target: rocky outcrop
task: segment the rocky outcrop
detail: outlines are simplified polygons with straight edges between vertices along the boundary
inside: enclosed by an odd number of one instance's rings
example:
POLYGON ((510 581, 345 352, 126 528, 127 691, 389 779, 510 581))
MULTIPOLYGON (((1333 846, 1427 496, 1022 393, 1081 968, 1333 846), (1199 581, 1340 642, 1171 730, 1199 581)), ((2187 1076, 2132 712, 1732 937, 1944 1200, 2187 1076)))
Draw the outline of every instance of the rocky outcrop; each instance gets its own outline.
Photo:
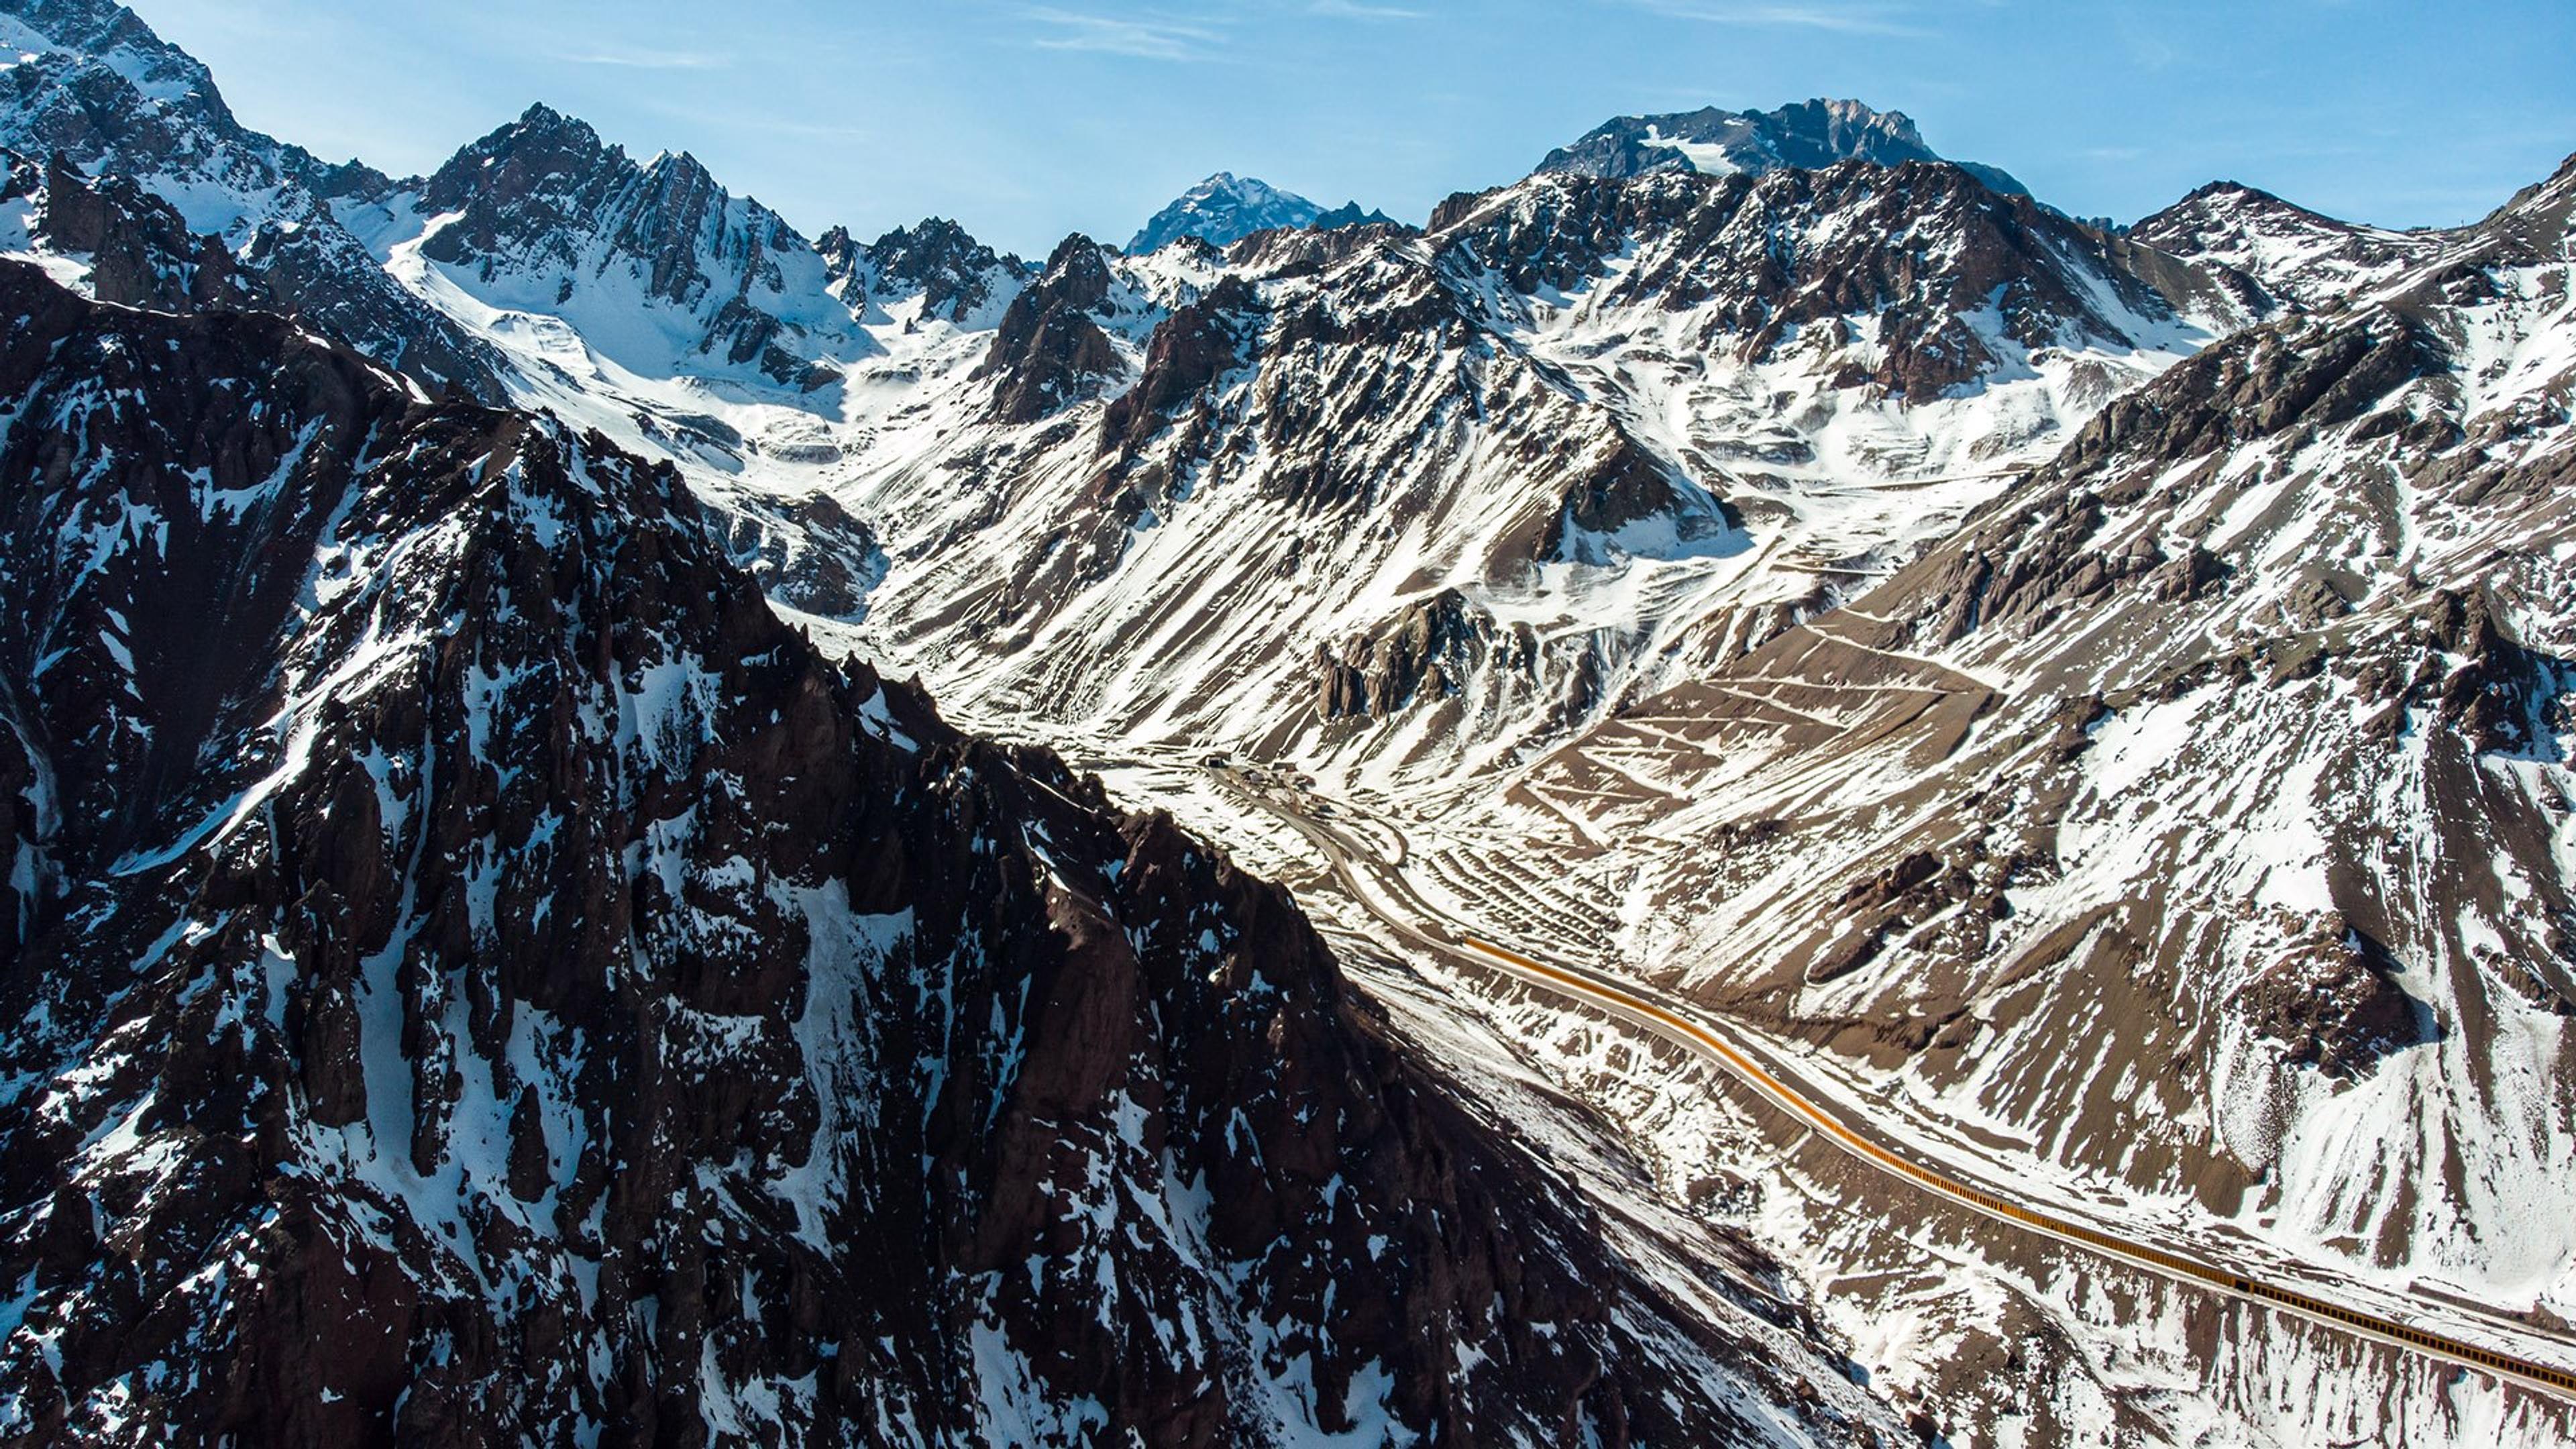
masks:
POLYGON ((180 213, 126 177, 108 176, 93 182, 57 153, 41 164, 8 152, 0 152, 9 176, 0 185, 0 204, 25 200, 33 212, 30 238, 54 253, 87 260, 90 291, 101 301, 173 312, 266 301, 265 290, 239 271, 230 252, 216 238, 190 234, 180 213))
POLYGON ((2364 1075, 2387 1053, 2421 1043, 2426 1037, 2418 1017, 2430 1017, 2395 980, 2399 967, 2386 946, 2343 921, 2326 921, 2251 976, 2234 1003, 2254 1029, 2277 1044, 2288 1062, 2342 1080, 2364 1075))
POLYGON ((1098 395, 1121 369, 1117 353, 1094 315, 1108 304, 1111 279, 1098 246, 1078 233, 1059 244, 1037 281, 1012 300, 975 375, 994 379, 992 416, 1005 423, 1026 424, 1098 395))
POLYGON ((1742 527, 1742 519, 1725 500, 1713 498, 1696 487, 1677 481, 1658 463, 1621 438, 1602 461, 1579 472, 1565 490, 1554 528, 1542 547, 1542 557, 1602 564, 1633 524, 1663 522, 1677 541, 1688 543, 1742 527))
POLYGON ((2425 621, 2425 651, 2403 703, 2430 704, 2445 723, 2457 729, 2483 751, 2534 756, 2555 754, 2559 732, 2568 724, 2563 701, 2567 676, 2564 663, 2527 648, 2512 634, 2490 589, 2481 584, 2465 589, 2435 589, 2429 598, 2425 621))
POLYGON ((1408 604, 1380 630, 1352 641, 1347 651, 1319 650, 1317 661, 1320 683, 1317 706, 1325 719, 1384 719, 1399 713, 1424 695, 1440 698, 1462 693, 1467 677, 1492 661, 1502 666, 1526 668, 1534 658, 1533 642, 1525 634, 1503 630, 1489 614, 1452 587, 1408 604))
POLYGON ((719 514, 732 562, 751 576, 770 600, 799 611, 852 622, 864 618, 868 592, 884 579, 890 564, 873 531, 825 493, 792 500, 743 499, 719 514))
POLYGON ((1153 333, 1136 383, 1109 403, 1104 413, 1099 444, 1102 453, 1117 453, 1122 461, 1135 455, 1150 436, 1170 421, 1171 410, 1194 398, 1203 410, 1212 404, 1206 393, 1223 374, 1244 364, 1248 345, 1267 321, 1250 284, 1230 274, 1200 298, 1173 312, 1153 333))

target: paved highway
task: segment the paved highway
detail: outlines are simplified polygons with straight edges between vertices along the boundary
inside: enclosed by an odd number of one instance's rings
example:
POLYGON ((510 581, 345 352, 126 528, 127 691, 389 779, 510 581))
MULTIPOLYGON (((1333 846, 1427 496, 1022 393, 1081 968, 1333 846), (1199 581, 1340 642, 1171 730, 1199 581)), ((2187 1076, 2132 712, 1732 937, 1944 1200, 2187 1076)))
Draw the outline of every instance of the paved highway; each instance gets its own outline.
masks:
POLYGON ((1639 987, 1543 961, 1480 938, 1455 925, 1414 892, 1395 869, 1373 860, 1363 863, 1342 834, 1256 788, 1252 797, 1316 846, 1352 898, 1391 930, 1441 954, 1501 974, 1660 1035, 1717 1066, 1866 1166, 2016 1230, 2077 1247, 2195 1288, 2272 1307, 2358 1338, 2412 1351, 2576 1402, 2576 1373, 2420 1328, 2267 1281, 2250 1269, 2234 1268, 2107 1232, 2035 1209, 1881 1146, 1720 1035, 1686 1006, 1652 998, 1639 987))

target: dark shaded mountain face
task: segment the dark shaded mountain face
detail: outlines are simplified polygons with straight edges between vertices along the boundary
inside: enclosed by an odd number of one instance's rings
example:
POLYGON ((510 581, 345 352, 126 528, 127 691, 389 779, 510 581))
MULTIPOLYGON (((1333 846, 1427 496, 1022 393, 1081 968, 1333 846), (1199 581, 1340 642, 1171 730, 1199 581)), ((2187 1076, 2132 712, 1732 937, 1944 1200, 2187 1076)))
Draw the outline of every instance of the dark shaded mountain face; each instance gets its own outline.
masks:
POLYGON ((1308 226, 1317 230, 1330 230, 1348 227, 1370 225, 1400 225, 1393 218, 1374 208, 1363 210, 1357 201, 1353 200, 1318 214, 1308 226))
POLYGON ((1059 244, 1037 279, 1015 297, 1000 321, 979 374, 994 377, 993 417, 1005 423, 1029 423, 1099 394, 1118 377, 1122 365, 1101 321, 1109 307, 1114 282, 1098 245, 1078 233, 1059 244))
POLYGON ((1159 818, 1121 817, 1051 757, 958 736, 913 691, 822 660, 731 566, 677 477, 542 418, 418 399, 358 356, 257 312, 174 316, 94 305, 14 262, 0 268, 0 380, 20 403, 0 444, 0 492, 17 546, 0 570, 0 839, 12 853, 0 942, 0 1277, 16 1286, 0 1351, 0 1408, 12 1437, 298 1443, 547 1439, 1226 1444, 1402 1429, 1450 1441, 1847 1440, 1867 1430, 1814 1403, 1790 1413, 1792 1354, 1718 1341, 1606 1257, 1585 1217, 1389 1046, 1290 902, 1159 818))
POLYGON ((0 179, 0 201, 12 236, 23 234, 30 248, 85 264, 90 293, 99 301, 172 312, 268 303, 278 311, 266 289, 239 268, 235 258, 215 237, 190 233, 177 210, 124 176, 86 177, 57 153, 43 163, 0 149, 6 179, 0 179))
MULTIPOLYGON (((1624 179, 1660 171, 1698 171, 1710 174, 1756 173, 1781 168, 1820 169, 1849 159, 1889 166, 1942 159, 1925 144, 1910 118, 1899 112, 1879 112, 1858 101, 1818 99, 1784 105, 1773 111, 1734 112, 1712 107, 1690 112, 1613 118, 1568 146, 1552 150, 1533 169, 1537 172, 1564 172, 1604 179, 1624 179)), ((1960 163, 1987 185, 2004 193, 2026 195, 2026 188, 1998 168, 1960 163)))

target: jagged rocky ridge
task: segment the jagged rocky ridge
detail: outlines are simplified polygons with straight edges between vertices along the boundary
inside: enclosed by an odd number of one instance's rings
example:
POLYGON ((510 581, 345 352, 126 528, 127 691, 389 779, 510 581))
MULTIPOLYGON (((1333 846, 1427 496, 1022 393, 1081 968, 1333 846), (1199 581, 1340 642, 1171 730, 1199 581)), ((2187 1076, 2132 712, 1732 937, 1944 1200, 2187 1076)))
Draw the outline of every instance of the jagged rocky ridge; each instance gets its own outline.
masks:
POLYGON ((17 405, 0 448, 15 553, 0 574, 9 878, 0 1000, 14 1076, 0 1099, 0 1277, 15 1287, 0 1363, 6 1432, 31 1439, 483 1442, 597 1433, 619 1440, 1242 1444, 1348 1432, 1672 1442, 1710 1432, 1824 1442, 1890 1427, 1815 1360, 1798 1408, 1796 1326, 1700 1327, 1605 1256, 1579 1208, 1385 1040, 1288 900, 1160 819, 1121 816, 1049 756, 958 736, 910 689, 825 661, 734 571, 678 476, 543 418, 418 398, 358 357, 257 312, 178 316, 100 307, 14 262, 0 265, 0 373, 17 405))
POLYGON ((915 320, 936 319, 971 326, 1031 271, 1015 256, 1001 255, 972 238, 956 221, 930 217, 912 227, 892 229, 864 247, 857 244, 845 228, 832 228, 815 244, 845 303, 917 301, 915 320))
POLYGON ((848 309, 829 295, 824 260, 804 238, 755 200, 733 198, 691 155, 663 153, 638 164, 583 123, 539 105, 464 149, 434 174, 388 204, 396 228, 407 213, 423 219, 410 240, 391 229, 378 237, 379 249, 405 246, 486 305, 513 310, 542 310, 572 322, 592 350, 647 376, 665 376, 691 350, 705 367, 748 369, 772 382, 808 391, 838 380, 826 359, 847 355, 862 342, 848 309))

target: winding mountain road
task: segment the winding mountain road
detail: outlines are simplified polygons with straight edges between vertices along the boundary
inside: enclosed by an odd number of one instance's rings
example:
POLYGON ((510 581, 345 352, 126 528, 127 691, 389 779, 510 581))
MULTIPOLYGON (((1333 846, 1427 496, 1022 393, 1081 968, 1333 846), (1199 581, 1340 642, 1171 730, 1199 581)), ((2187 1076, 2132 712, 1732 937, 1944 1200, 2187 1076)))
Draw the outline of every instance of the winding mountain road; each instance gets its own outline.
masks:
POLYGON ((1901 1155, 1816 1100, 1778 1063, 1767 1063, 1683 1003, 1663 1000, 1647 989, 1541 960, 1481 938, 1449 919, 1412 889, 1395 866, 1368 856, 1343 833, 1263 789, 1244 792, 1315 846, 1352 899, 1389 930, 1444 957, 1505 976, 1665 1038, 1723 1070, 1830 1143, 1877 1172, 2020 1232, 2074 1247, 2203 1291, 2267 1306, 2367 1341, 2411 1351, 2576 1402, 2576 1373, 2424 1329, 2267 1280, 2248 1268, 2231 1267, 2035 1209, 1946 1169, 1901 1155))

